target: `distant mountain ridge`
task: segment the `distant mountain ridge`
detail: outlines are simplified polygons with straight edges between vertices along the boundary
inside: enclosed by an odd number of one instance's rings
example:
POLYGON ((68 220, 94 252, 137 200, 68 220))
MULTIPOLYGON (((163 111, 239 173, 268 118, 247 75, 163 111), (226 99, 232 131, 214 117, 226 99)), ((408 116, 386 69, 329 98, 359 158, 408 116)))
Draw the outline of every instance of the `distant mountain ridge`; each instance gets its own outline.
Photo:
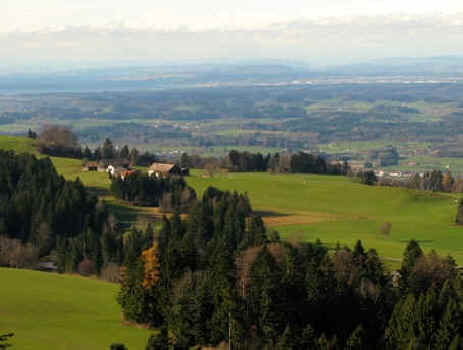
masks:
POLYGON ((332 79, 344 78, 351 79, 350 83, 361 77, 375 78, 373 77, 390 78, 400 76, 419 79, 456 78, 463 79, 463 56, 444 56, 425 58, 395 58, 374 60, 361 63, 336 66, 316 67, 303 62, 275 60, 252 60, 217 62, 193 62, 136 66, 134 65, 106 68, 84 68, 54 72, 28 73, 4 75, 0 81, 0 93, 68 92, 145 90, 226 86, 244 86, 307 83, 314 79, 319 83, 332 79))

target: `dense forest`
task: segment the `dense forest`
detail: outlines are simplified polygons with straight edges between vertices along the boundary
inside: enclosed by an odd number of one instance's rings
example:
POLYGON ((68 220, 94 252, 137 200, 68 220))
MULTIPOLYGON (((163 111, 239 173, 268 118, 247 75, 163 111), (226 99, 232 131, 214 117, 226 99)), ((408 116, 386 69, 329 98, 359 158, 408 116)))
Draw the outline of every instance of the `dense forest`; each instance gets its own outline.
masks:
POLYGON ((20 267, 34 267, 38 259, 53 252, 57 254, 58 268, 62 271, 77 271, 81 265, 88 268, 90 273, 100 272, 103 267, 113 261, 119 262, 122 243, 115 230, 115 224, 103 202, 99 201, 96 196, 89 194, 79 179, 72 181, 67 181, 57 173, 49 158, 38 159, 30 154, 17 155, 12 152, 0 151, 0 244, 0 265, 20 267))
POLYGON ((186 349, 195 345, 217 345, 222 342, 230 342, 233 349, 462 349, 463 283, 452 258, 439 256, 434 252, 425 255, 416 241, 409 241, 400 270, 392 274, 384 266, 375 250, 365 251, 359 241, 353 250, 339 246, 330 252, 321 242, 292 244, 280 241, 277 233, 267 231, 260 217, 254 214, 247 197, 209 188, 184 220, 177 214, 168 220, 165 216, 157 238, 144 251, 141 242, 132 254, 126 255, 118 300, 124 309, 124 319, 158 328, 162 331, 150 339, 146 349, 186 349))

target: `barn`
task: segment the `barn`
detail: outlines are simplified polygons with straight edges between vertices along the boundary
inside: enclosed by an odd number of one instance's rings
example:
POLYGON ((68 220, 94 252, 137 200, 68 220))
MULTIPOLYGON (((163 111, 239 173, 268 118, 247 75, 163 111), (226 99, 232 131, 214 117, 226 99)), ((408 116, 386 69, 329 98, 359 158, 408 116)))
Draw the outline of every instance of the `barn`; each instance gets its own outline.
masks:
POLYGON ((182 169, 177 166, 176 164, 162 163, 153 163, 150 167, 148 173, 150 176, 154 176, 158 178, 165 177, 172 175, 176 175, 181 176, 182 174, 182 169))

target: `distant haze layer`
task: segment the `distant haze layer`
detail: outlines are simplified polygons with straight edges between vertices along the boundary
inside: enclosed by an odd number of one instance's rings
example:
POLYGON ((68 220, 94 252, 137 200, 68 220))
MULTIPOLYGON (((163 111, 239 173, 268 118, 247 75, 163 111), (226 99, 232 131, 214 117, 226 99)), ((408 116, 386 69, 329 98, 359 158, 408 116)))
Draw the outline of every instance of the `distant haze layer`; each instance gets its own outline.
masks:
POLYGON ((424 1, 399 1, 333 0, 326 2, 307 0, 276 1, 242 0, 231 2, 201 0, 193 2, 184 0, 160 1, 135 0, 130 2, 118 0, 72 1, 45 0, 40 2, 33 0, 7 0, 2 5, 3 18, 0 24, 0 40, 3 63, 11 66, 63 62, 71 64, 86 62, 143 61, 215 60, 228 59, 294 59, 318 65, 352 63, 387 57, 419 57, 463 54, 463 5, 462 1, 446 0, 438 2, 424 1))

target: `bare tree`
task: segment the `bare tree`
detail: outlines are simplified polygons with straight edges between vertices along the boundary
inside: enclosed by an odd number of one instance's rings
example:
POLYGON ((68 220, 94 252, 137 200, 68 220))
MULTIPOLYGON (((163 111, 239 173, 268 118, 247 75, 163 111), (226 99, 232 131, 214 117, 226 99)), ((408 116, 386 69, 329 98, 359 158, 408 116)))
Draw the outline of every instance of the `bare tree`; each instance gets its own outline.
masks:
POLYGON ((30 244, 23 245, 19 240, 13 239, 8 238, 4 236, 0 236, 0 266, 5 266, 19 268, 32 268, 36 266, 38 262, 39 254, 38 249, 34 247, 30 244))
POLYGON ((118 283, 120 280, 120 266, 114 263, 110 263, 106 265, 105 265, 101 272, 101 278, 106 281, 114 283, 118 283))
POLYGON ((39 151, 43 153, 54 155, 73 155, 80 149, 77 136, 68 128, 64 126, 52 125, 46 125, 40 134, 38 139, 38 143, 39 151))
POLYGON ((205 166, 205 170, 206 176, 210 177, 214 177, 219 172, 219 168, 217 164, 212 162, 208 162, 205 166))

